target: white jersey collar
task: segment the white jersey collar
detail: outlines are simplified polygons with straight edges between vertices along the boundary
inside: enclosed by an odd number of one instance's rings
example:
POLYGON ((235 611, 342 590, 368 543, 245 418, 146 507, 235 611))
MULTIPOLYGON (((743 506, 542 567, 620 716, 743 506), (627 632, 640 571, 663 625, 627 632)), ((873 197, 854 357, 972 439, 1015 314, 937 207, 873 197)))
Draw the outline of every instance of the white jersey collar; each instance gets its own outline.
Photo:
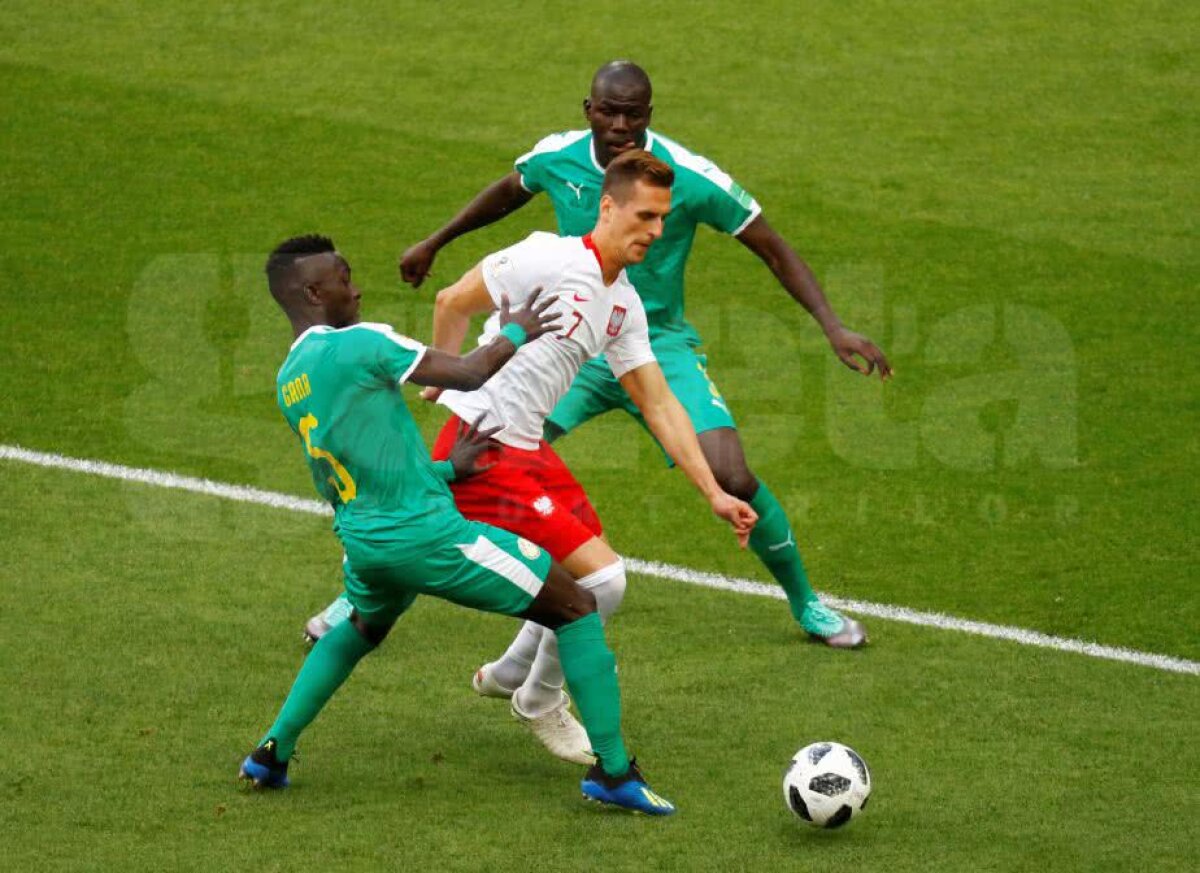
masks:
POLYGON ((313 325, 300 334, 294 341, 289 348, 289 352, 295 350, 300 343, 315 331, 328 329, 328 325, 313 325))

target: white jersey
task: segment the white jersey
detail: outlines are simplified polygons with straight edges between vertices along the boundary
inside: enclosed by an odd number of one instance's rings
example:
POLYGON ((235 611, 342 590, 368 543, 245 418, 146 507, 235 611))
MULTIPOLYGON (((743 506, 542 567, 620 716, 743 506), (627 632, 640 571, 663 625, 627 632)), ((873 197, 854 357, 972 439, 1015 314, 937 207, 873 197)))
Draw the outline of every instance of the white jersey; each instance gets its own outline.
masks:
MULTIPOLYGON (((536 288, 543 288, 539 299, 558 297, 549 311, 559 313, 559 329, 523 346, 482 388, 472 392, 445 390, 438 400, 465 421, 472 422, 482 413, 487 413, 481 427, 504 426, 494 438, 506 445, 529 450, 537 449, 542 438, 544 420, 568 389, 585 361, 604 353, 616 378, 653 361, 644 306, 623 269, 611 286, 604 285, 599 256, 587 238, 558 236, 536 231, 522 242, 484 258, 482 274, 491 299, 499 306, 502 294, 508 297, 512 309, 522 306, 536 288)), ((499 332, 499 315, 494 312, 485 325, 478 343, 489 343, 499 332)))

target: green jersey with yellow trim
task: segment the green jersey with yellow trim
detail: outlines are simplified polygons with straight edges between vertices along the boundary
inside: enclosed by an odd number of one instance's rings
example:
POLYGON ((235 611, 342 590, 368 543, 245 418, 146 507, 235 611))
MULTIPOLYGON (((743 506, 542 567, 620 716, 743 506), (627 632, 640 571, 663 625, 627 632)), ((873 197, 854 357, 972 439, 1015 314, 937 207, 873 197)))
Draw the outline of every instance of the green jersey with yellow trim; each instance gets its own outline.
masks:
MULTIPOLYGON (((680 339, 689 346, 699 345, 699 335, 684 317, 684 273, 698 224, 703 223, 728 234, 738 234, 762 211, 754 198, 709 160, 652 131, 647 131, 646 149, 675 168, 671 210, 665 223, 662 237, 651 246, 644 262, 626 269, 645 306, 652 343, 680 339)), ((514 163, 522 184, 530 193, 546 192, 551 198, 561 236, 583 236, 593 228, 598 217, 600 191, 604 173, 595 156, 591 130, 581 130, 549 135, 514 163)))
POLYGON ((398 334, 386 324, 362 323, 341 329, 318 325, 304 332, 294 343, 277 376, 277 401, 285 419, 300 439, 317 493, 335 509, 334 530, 364 535, 385 528, 439 524, 445 513, 457 514, 450 491, 434 467, 427 448, 399 390, 425 354, 425 345, 398 334))

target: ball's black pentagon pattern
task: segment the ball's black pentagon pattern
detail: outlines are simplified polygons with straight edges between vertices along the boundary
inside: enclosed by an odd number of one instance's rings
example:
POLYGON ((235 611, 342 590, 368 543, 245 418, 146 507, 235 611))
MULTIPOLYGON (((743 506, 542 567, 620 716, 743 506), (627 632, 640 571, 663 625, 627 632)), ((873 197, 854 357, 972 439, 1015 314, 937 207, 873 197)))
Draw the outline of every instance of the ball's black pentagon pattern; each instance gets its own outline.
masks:
POLYGON ((852 815, 852 810, 849 805, 843 804, 833 816, 831 816, 824 826, 827 829, 835 829, 841 827, 849 821, 852 815))
POLYGON ((815 744, 810 748, 808 753, 809 763, 814 766, 819 763, 822 758, 830 752, 832 748, 832 744, 828 743, 815 744))
POLYGON ((864 759, 853 750, 839 743, 830 741, 813 743, 805 747, 790 760, 784 775, 784 790, 785 800, 791 812, 811 825, 827 829, 837 829, 845 826, 865 807, 871 781, 869 769, 864 759), (838 754, 839 750, 846 753, 844 757, 838 754))
POLYGON ((800 794, 799 790, 794 786, 789 787, 788 797, 789 805, 794 813, 806 821, 812 822, 812 818, 807 806, 800 794))
POLYGON ((847 747, 845 751, 859 775, 861 780, 865 786, 870 787, 870 777, 868 769, 865 762, 854 750, 847 747))
POLYGON ((848 778, 835 773, 827 773, 814 777, 809 784, 809 789, 825 796, 834 797, 844 793, 850 788, 851 782, 848 778))

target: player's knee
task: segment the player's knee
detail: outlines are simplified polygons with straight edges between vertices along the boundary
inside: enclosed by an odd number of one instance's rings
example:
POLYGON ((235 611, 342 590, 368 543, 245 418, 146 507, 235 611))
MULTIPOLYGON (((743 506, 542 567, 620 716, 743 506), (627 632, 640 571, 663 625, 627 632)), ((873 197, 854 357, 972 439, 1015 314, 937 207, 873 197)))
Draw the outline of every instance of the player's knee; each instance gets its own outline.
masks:
POLYGON ((623 571, 605 584, 602 594, 597 593, 597 607, 600 611, 604 619, 616 612, 623 600, 627 586, 627 581, 623 571))
POLYGON ((748 501, 753 498, 759 486, 758 479, 750 469, 743 463, 718 464, 713 470, 715 478, 723 490, 737 498, 748 501))
POLYGON ((369 643, 373 646, 379 646, 388 635, 395 624, 395 620, 382 624, 367 623, 355 609, 351 616, 351 620, 357 632, 369 643))
POLYGON ((602 618, 606 619, 617 611, 624 597, 627 585, 624 560, 618 558, 616 562, 591 575, 580 580, 580 585, 592 594, 596 601, 598 610, 602 618))

